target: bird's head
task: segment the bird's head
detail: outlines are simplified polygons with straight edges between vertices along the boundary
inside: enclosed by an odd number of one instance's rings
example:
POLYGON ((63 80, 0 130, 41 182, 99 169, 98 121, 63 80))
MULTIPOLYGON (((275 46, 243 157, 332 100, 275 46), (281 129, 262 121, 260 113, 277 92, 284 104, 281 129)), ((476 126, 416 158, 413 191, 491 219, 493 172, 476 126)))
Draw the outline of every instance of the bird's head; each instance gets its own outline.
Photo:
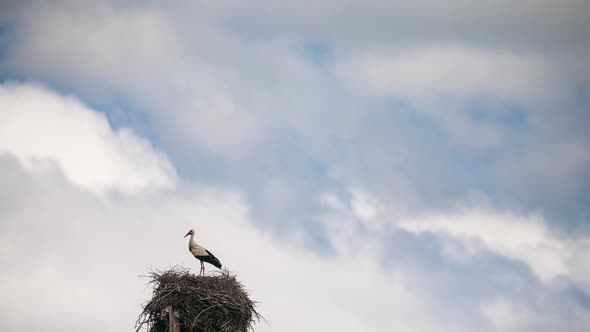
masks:
POLYGON ((186 237, 190 235, 193 235, 195 233, 193 229, 192 229, 188 231, 184 237, 186 237))

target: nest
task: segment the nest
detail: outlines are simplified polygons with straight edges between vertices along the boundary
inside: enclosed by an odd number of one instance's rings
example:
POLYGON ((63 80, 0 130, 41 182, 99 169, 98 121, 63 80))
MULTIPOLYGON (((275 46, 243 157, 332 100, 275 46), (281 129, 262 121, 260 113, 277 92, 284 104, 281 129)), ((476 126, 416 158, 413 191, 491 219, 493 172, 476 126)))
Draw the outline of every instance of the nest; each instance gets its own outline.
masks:
POLYGON ((137 332, 145 325, 148 332, 186 331, 191 332, 245 332, 252 329, 253 324, 260 321, 262 317, 255 309, 255 304, 250 298, 240 282, 226 270, 213 275, 201 276, 190 274, 188 269, 176 267, 166 271, 152 271, 148 276, 154 289, 152 299, 145 304, 136 324, 137 332))

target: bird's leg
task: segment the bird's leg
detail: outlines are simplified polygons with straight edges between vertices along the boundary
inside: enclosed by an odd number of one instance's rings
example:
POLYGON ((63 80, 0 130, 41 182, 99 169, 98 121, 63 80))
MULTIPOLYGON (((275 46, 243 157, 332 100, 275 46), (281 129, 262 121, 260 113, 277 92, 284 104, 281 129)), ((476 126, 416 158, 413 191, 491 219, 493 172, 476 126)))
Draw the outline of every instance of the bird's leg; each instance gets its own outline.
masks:
POLYGON ((204 264, 201 260, 201 268, 200 275, 204 276, 204 264))

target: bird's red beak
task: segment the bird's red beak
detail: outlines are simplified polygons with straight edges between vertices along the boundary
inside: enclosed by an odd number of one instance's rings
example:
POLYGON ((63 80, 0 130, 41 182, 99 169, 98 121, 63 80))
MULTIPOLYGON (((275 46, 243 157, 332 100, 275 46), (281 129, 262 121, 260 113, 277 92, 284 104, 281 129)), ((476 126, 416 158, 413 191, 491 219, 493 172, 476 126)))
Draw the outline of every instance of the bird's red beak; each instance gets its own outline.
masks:
POLYGON ((186 232, 188 233, 184 236, 185 238, 191 234, 191 231, 188 231, 190 232, 186 232))

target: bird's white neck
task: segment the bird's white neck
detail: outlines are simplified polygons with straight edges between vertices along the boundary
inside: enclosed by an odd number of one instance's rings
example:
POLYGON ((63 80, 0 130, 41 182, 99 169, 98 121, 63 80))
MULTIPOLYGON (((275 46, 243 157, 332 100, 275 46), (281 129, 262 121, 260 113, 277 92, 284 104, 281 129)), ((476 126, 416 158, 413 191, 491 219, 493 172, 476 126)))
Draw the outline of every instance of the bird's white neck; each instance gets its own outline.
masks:
POLYGON ((193 246, 195 245, 194 238, 194 234, 193 232, 190 236, 189 243, 189 249, 193 246))

